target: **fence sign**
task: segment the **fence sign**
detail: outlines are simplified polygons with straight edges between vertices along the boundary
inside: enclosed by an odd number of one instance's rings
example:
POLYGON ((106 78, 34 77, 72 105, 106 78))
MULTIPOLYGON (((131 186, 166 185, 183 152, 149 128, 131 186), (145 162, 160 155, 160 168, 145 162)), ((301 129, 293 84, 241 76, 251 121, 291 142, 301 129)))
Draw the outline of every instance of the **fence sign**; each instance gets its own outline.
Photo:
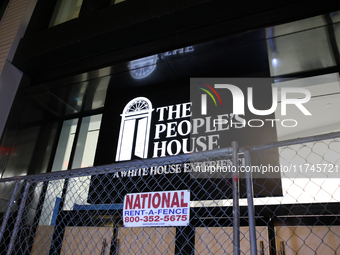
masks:
POLYGON ((127 227, 136 227, 159 226, 185 226, 189 224, 190 212, 190 190, 180 190, 178 191, 148 192, 142 193, 126 194, 124 198, 123 216, 124 226, 127 227))

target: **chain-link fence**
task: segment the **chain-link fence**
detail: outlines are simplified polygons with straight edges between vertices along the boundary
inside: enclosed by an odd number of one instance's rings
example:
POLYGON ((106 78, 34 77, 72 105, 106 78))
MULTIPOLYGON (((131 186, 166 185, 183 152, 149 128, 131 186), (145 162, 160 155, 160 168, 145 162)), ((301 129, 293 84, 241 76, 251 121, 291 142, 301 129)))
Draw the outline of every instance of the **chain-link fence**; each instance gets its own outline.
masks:
POLYGON ((340 254, 340 190, 339 186, 340 132, 312 137, 279 142, 246 148, 237 148, 237 142, 233 142, 232 147, 211 152, 144 160, 138 160, 103 166, 6 179, 0 180, 1 204, 0 254, 192 254, 340 254), (176 210, 184 204, 181 193, 190 190, 189 215, 188 224, 181 224, 181 220, 186 221, 186 217, 176 210), (123 214, 124 197, 128 194, 135 194, 134 201, 130 200, 130 206, 137 210, 123 214), (150 193, 179 190, 180 197, 175 197, 171 191, 152 200, 150 193), (150 210, 150 206, 158 207, 161 198, 162 202, 162 210, 150 210), (137 227, 126 227, 132 222, 144 222, 137 227), (149 205, 149 212, 141 210, 149 205))

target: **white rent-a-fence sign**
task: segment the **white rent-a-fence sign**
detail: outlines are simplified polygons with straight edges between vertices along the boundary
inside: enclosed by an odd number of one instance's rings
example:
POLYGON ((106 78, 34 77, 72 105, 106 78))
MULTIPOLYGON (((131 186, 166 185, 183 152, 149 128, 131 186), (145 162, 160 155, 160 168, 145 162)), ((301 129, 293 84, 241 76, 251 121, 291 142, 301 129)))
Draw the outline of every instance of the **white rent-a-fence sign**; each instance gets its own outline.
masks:
POLYGON ((136 227, 159 226, 185 226, 189 224, 190 212, 190 191, 186 190, 181 190, 177 191, 169 191, 126 194, 124 198, 123 216, 124 226, 127 227, 136 227))

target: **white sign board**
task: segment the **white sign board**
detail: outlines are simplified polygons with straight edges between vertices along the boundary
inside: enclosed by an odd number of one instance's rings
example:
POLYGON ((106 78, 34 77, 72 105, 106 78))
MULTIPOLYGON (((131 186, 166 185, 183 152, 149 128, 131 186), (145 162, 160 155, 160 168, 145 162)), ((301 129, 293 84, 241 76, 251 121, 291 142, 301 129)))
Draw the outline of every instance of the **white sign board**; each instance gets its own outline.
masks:
POLYGON ((186 226, 189 224, 190 214, 190 190, 180 190, 178 191, 146 192, 142 193, 126 194, 124 198, 123 216, 124 226, 127 227, 136 227, 159 226, 186 226))

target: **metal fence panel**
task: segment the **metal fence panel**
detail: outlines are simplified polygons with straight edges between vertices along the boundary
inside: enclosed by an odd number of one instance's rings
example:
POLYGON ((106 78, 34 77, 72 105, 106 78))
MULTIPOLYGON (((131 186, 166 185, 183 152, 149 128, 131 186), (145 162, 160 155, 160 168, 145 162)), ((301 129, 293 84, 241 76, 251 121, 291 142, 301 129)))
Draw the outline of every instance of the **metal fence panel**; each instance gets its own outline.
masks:
MULTIPOLYGON (((137 160, 124 163, 30 176, 4 179, 0 180, 1 202, 0 254, 183 254, 338 254, 340 241, 340 222, 339 218, 340 206, 340 197, 338 161, 340 160, 340 141, 338 133, 245 148, 232 147, 221 150, 197 154, 146 160, 137 160), (188 226, 148 227, 124 227, 123 216, 123 202, 125 194, 165 190, 190 190, 190 220, 188 226)), ((146 222, 155 221, 156 218, 144 215, 146 222)), ((168 219, 176 222, 176 217, 168 219)))

